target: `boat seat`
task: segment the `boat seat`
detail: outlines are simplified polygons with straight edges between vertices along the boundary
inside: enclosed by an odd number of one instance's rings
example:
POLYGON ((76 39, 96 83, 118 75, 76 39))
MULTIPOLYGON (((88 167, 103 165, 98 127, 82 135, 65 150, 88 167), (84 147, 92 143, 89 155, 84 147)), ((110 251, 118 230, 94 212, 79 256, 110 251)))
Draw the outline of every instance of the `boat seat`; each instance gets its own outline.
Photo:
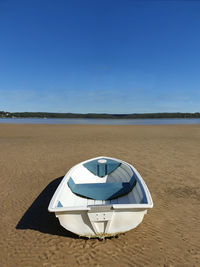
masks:
POLYGON ((95 175, 100 177, 104 177, 106 175, 110 174, 112 172, 121 165, 121 163, 115 160, 101 158, 99 159, 93 160, 88 162, 82 165, 95 175))
POLYGON ((80 184, 76 184, 71 177, 68 181, 68 185, 72 192, 80 196, 92 199, 99 200, 110 200, 129 193, 133 188, 136 184, 136 179, 133 175, 129 182, 125 182, 107 183, 98 183, 80 184))

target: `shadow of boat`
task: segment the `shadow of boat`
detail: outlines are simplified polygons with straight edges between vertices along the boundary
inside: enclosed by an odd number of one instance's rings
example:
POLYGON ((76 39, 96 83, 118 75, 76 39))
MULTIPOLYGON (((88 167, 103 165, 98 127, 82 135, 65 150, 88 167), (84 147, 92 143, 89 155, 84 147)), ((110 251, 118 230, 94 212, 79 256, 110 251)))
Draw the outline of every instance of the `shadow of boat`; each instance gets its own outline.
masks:
POLYGON ((64 236, 76 239, 80 237, 68 231, 61 226, 58 219, 56 218, 54 213, 52 213, 48 212, 48 206, 51 199, 54 193, 61 181, 63 177, 63 176, 57 178, 48 184, 47 186, 34 201, 28 209, 24 214, 16 226, 16 229, 29 229, 38 231, 44 233, 46 233, 54 235, 64 236))

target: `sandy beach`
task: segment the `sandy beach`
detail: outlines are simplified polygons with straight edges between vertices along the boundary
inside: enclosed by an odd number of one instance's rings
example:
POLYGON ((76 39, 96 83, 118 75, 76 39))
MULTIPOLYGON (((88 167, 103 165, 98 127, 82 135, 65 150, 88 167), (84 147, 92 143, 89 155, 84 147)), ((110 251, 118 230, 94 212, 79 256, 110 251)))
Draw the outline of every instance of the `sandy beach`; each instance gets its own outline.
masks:
POLYGON ((200 216, 199 212, 200 202, 200 125, 180 125, 126 126, 80 125, 22 125, 0 124, 0 201, 1 220, 0 235, 0 266, 5 267, 28 266, 94 266, 98 267, 111 266, 200 266, 200 216), (101 155, 119 158, 132 164, 140 173, 147 184, 154 202, 154 208, 148 211, 139 227, 118 237, 101 241, 94 239, 87 240, 76 236, 62 228, 54 214, 48 213, 47 208, 53 194, 65 173, 74 165, 84 160, 101 155))

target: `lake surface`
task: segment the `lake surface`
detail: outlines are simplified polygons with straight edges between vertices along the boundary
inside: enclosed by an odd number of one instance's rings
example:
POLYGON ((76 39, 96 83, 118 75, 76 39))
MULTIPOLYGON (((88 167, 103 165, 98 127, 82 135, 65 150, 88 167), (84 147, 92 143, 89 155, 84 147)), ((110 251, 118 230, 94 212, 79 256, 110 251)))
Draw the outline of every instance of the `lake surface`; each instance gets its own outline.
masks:
POLYGON ((51 118, 47 119, 41 118, 0 118, 0 123, 22 124, 90 124, 111 125, 152 125, 183 124, 200 124, 200 119, 147 119, 57 119, 51 118))

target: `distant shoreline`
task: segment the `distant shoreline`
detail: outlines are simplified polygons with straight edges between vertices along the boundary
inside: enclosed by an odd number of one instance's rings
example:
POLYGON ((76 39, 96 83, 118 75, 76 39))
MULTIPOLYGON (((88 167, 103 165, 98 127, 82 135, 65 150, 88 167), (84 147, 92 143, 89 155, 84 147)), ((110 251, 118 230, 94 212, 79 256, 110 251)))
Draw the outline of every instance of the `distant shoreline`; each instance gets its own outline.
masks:
POLYGON ((181 112, 171 113, 166 112, 160 113, 147 113, 119 114, 114 114, 100 113, 102 114, 94 113, 89 113, 85 114, 77 113, 62 113, 40 112, 10 112, 0 111, 0 118, 46 118, 57 119, 55 118, 64 119, 174 119, 172 118, 178 119, 185 118, 183 119, 190 118, 200 118, 200 112, 190 113, 179 113, 181 112))

